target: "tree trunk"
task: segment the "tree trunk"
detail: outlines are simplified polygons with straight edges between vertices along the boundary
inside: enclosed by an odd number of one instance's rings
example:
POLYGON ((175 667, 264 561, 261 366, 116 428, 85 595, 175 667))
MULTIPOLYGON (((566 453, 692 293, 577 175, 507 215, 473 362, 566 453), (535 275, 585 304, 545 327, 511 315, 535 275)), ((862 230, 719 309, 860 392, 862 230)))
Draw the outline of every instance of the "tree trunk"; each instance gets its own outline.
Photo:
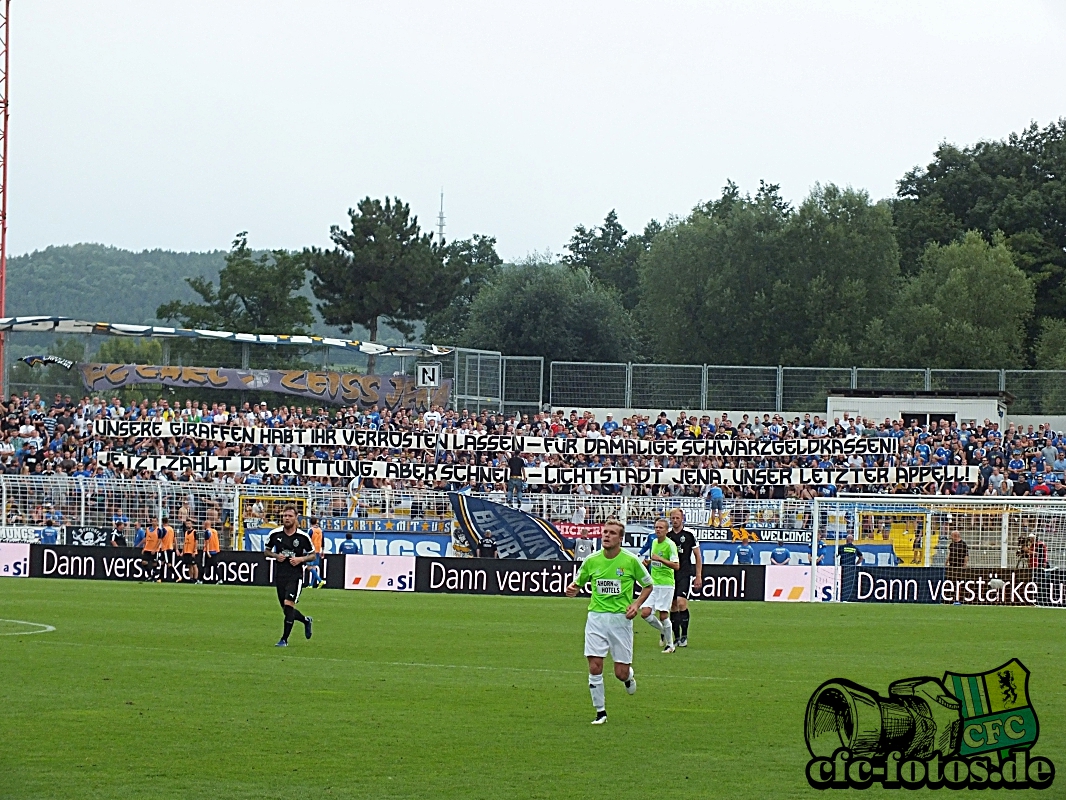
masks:
MULTIPOLYGON (((378 337, 378 318, 376 315, 371 321, 368 327, 370 342, 376 342, 378 337)), ((368 357, 366 374, 370 375, 374 374, 376 363, 376 356, 371 353, 368 357)))

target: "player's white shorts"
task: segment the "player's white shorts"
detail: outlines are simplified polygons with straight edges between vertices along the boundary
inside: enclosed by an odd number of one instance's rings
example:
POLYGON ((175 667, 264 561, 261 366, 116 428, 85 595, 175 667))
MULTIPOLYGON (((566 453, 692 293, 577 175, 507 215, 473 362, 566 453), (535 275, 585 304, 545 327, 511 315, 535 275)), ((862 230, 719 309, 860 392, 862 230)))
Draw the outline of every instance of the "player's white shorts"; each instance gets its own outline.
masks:
POLYGON ((655 612, 663 611, 670 612, 674 597, 674 585, 653 585, 651 593, 641 606, 643 608, 651 608, 655 612))
POLYGON ((631 664, 633 651, 633 627, 632 620, 627 619, 623 613, 610 613, 589 611, 585 631, 585 656, 605 657, 609 654, 615 663, 631 664))

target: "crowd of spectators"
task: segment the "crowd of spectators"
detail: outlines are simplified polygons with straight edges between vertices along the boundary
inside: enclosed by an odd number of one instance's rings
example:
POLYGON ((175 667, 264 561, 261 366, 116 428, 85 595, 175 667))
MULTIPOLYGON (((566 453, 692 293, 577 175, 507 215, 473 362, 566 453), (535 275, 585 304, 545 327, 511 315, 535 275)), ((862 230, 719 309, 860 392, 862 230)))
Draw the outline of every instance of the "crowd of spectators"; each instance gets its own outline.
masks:
MULTIPOLYGON (((288 405, 203 403, 189 400, 173 405, 166 399, 125 403, 119 398, 57 396, 50 402, 23 394, 0 405, 3 418, 0 460, 4 474, 59 475, 88 478, 258 484, 330 483, 330 479, 254 474, 228 475, 141 471, 135 474, 97 460, 102 449, 144 455, 270 455, 317 459, 360 459, 506 466, 514 454, 388 450, 290 445, 238 445, 190 439, 102 439, 93 435, 92 422, 97 419, 159 420, 274 427, 341 427, 374 430, 456 431, 553 437, 623 437, 655 440, 726 438, 773 440, 846 436, 893 437, 899 440, 899 455, 745 459, 597 456, 521 455, 528 467, 541 464, 595 467, 642 466, 687 467, 776 467, 791 466, 858 467, 928 465, 967 465, 979 468, 981 479, 974 483, 847 487, 849 492, 1066 497, 1066 436, 1047 425, 1022 427, 985 420, 977 424, 940 421, 928 426, 905 420, 874 421, 847 415, 831 421, 810 415, 785 419, 781 414, 744 415, 735 420, 726 415, 666 414, 598 420, 591 412, 509 413, 435 408, 426 412, 317 408, 288 405)), ((671 495, 763 499, 788 496, 803 499, 836 495, 839 487, 571 486, 525 486, 525 492, 596 494, 671 495)), ((504 485, 453 485, 407 481, 407 488, 497 493, 504 485)), ((374 480, 366 486, 383 487, 397 482, 374 480)))

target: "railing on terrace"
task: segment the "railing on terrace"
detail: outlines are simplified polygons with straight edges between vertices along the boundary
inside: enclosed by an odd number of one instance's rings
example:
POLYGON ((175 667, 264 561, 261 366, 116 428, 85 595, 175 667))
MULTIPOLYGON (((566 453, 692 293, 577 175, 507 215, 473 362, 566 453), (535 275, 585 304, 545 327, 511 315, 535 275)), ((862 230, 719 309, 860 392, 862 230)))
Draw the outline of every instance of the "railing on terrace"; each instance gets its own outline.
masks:
MULTIPOLYGON (((956 529, 969 547, 969 566, 995 568, 1018 567, 1020 543, 1036 535, 1047 545, 1050 567, 1066 568, 1066 501, 1055 499, 1000 498, 911 495, 859 495, 811 500, 726 500, 719 526, 734 535, 745 529, 764 540, 774 540, 779 532, 802 531, 835 543, 850 533, 859 544, 891 544, 900 565, 943 566, 951 531, 956 529), (916 533, 922 536, 918 553, 911 550, 916 533)), ((199 526, 209 519, 220 527, 224 548, 240 547, 234 528, 236 513, 261 497, 303 499, 309 514, 407 520, 453 520, 447 493, 414 488, 366 489, 353 498, 345 487, 314 485, 296 487, 86 479, 57 476, 0 476, 0 485, 6 525, 42 525, 47 512, 60 514, 62 525, 98 527, 109 530, 116 513, 136 524, 167 515, 176 526, 187 517, 199 526)), ((716 521, 703 499, 696 497, 531 493, 524 495, 524 509, 553 522, 599 523, 614 515, 631 524, 650 524, 676 507, 684 509, 689 524, 707 526, 716 521)), ((503 491, 484 496, 502 502, 503 491)))

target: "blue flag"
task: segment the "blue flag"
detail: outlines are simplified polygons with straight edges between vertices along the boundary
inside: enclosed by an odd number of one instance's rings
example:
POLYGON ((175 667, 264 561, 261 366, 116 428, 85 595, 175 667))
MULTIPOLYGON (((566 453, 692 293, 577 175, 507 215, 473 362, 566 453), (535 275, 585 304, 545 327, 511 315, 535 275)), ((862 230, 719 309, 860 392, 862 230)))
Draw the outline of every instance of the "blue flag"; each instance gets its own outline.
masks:
POLYGON ((573 561, 573 551, 567 548, 563 538, 552 524, 538 517, 510 507, 465 494, 449 493, 456 520, 461 531, 475 548, 480 545, 481 539, 490 531, 497 544, 500 558, 573 561))

